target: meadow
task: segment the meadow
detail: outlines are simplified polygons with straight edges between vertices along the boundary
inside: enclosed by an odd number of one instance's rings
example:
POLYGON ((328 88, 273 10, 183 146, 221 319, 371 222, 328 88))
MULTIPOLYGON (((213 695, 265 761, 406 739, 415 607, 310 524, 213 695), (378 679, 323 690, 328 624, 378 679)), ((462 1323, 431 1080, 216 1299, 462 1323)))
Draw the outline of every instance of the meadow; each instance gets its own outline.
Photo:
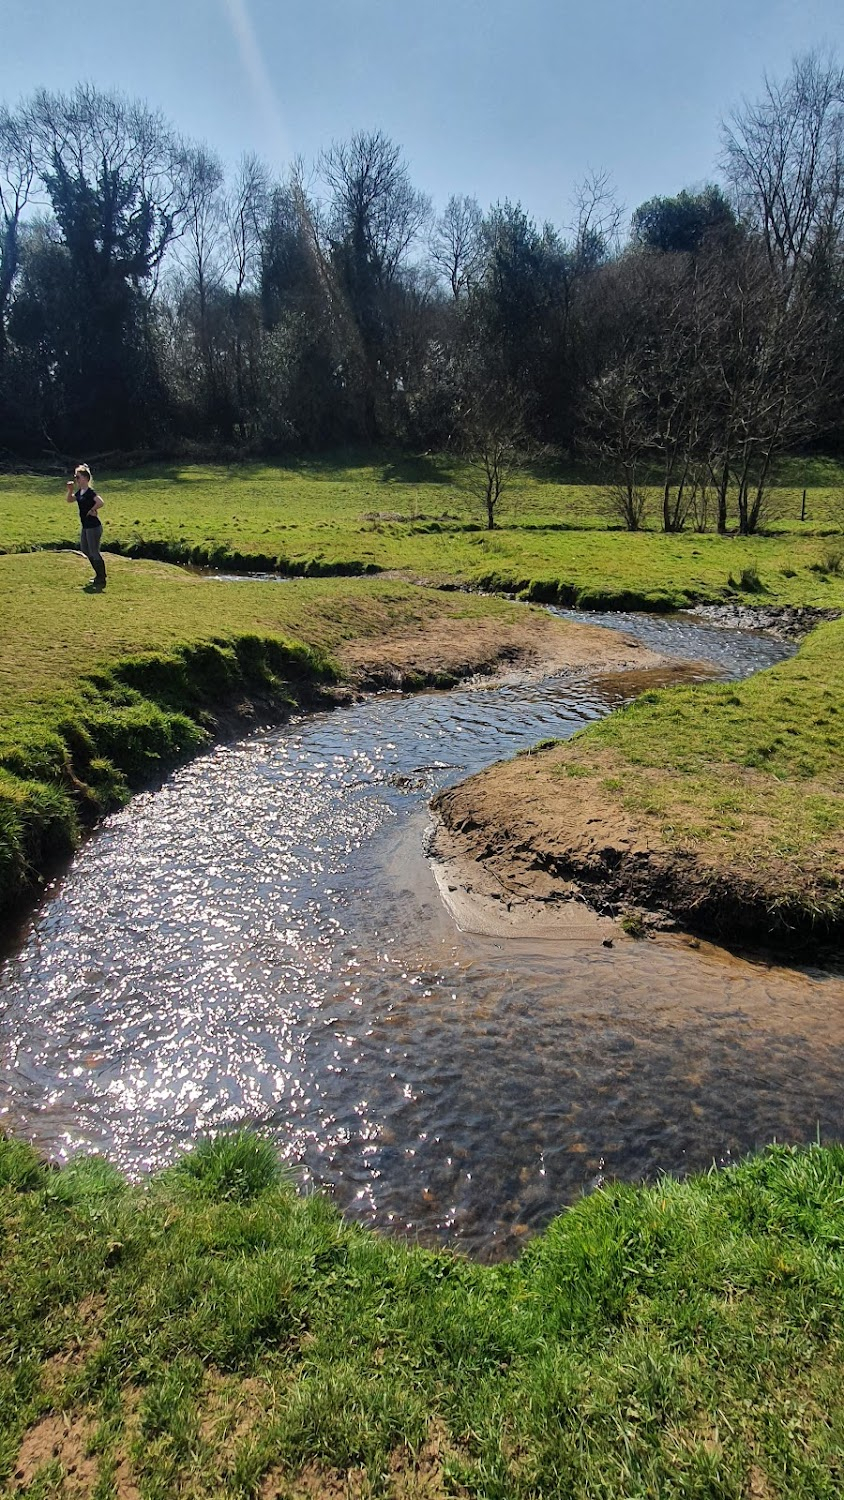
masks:
MULTIPOLYGON (((128 556, 240 570, 270 570, 305 576, 357 575, 388 570, 433 583, 457 582, 476 588, 587 608, 625 607, 668 608, 732 597, 825 607, 844 601, 844 469, 828 461, 790 462, 772 496, 766 534, 747 539, 692 531, 670 536, 650 528, 634 535, 611 527, 601 489, 552 467, 514 475, 502 501, 500 524, 492 533, 484 529, 475 476, 465 463, 425 456, 378 462, 337 458, 289 466, 243 466, 236 469, 170 465, 94 476, 106 499, 104 546, 128 556), (807 486, 807 520, 801 522, 802 486, 807 486)), ((65 504, 61 481, 29 476, 0 478, 0 546, 8 551, 76 544, 75 510, 65 504)), ((658 493, 652 490, 651 525, 657 524, 658 493)))

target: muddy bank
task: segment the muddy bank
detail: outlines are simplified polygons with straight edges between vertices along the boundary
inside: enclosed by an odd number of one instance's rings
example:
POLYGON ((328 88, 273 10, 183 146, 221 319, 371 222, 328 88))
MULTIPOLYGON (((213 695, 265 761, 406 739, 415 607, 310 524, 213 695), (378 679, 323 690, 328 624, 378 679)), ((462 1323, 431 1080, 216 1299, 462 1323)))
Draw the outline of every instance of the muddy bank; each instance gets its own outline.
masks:
POLYGON ((562 748, 552 747, 500 764, 436 795, 431 805, 437 824, 431 845, 443 889, 452 887, 451 902, 459 921, 462 901, 468 927, 482 908, 488 931, 508 932, 516 919, 523 930, 532 925, 565 937, 569 927, 587 922, 583 902, 597 916, 620 919, 635 933, 678 927, 723 941, 769 945, 794 952, 830 955, 844 943, 844 923, 823 913, 823 873, 806 864, 797 874, 785 859, 763 870, 726 859, 708 859, 703 852, 672 848, 651 820, 639 819, 619 806, 604 785, 620 767, 599 752, 594 755, 595 778, 561 775, 562 748))
POLYGON ((348 642, 334 654, 347 681, 360 690, 397 689, 405 690, 423 686, 448 686, 468 677, 509 671, 546 675, 570 671, 610 672, 655 671, 668 665, 667 659, 626 634, 592 626, 560 621, 538 609, 525 609, 523 618, 510 621, 482 618, 457 622, 449 619, 424 622, 371 639, 348 642))

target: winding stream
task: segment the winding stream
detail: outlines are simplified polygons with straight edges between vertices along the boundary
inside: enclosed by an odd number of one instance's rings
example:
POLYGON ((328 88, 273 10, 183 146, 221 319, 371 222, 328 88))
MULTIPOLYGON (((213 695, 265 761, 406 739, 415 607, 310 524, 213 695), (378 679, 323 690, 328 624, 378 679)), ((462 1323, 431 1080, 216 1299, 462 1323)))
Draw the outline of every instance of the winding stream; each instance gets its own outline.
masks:
MULTIPOLYGON (((844 980, 745 960, 676 937, 601 945, 461 934, 443 907, 423 851, 429 796, 438 788, 548 735, 564 736, 616 705, 631 688, 597 678, 470 685, 447 694, 383 695, 215 749, 107 820, 45 900, 0 972, 0 1122, 62 1159, 81 1147, 102 1150, 133 1174, 167 1162, 205 1130, 247 1121, 267 1129, 303 1178, 331 1188, 349 1215, 433 1244, 456 1242, 483 1259, 508 1254, 566 1203, 610 1173, 628 1178, 706 1166, 776 1138, 801 1140, 839 1132, 844 1078, 844 980)), ((668 653, 712 662, 721 673, 742 676, 787 654, 788 648, 768 637, 717 630, 687 620, 613 616, 606 620, 668 653)))

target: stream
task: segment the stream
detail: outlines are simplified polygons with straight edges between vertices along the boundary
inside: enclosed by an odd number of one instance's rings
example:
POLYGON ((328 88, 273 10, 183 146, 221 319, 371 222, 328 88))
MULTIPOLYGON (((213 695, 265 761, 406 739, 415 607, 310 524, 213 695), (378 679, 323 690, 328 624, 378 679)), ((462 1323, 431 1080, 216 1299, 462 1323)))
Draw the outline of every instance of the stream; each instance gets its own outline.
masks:
MULTIPOLYGON (((612 1175, 631 1180, 722 1164, 772 1139, 802 1141, 839 1133, 844 1072, 844 979, 735 955, 678 936, 600 944, 462 934, 443 906, 423 848, 433 792, 544 737, 568 735, 632 695, 635 685, 593 676, 471 683, 449 693, 385 694, 217 747, 107 819, 46 896, 0 970, 0 1124, 62 1161, 80 1149, 103 1151, 134 1177, 170 1162, 202 1133, 247 1123, 269 1134, 302 1182, 329 1190, 349 1217, 431 1245, 454 1244, 482 1260, 510 1255, 567 1203, 612 1175)), ((589 616, 588 624, 612 624, 668 655, 709 663, 722 676, 740 677, 783 658, 792 649, 769 636, 711 628, 687 617, 589 616)))

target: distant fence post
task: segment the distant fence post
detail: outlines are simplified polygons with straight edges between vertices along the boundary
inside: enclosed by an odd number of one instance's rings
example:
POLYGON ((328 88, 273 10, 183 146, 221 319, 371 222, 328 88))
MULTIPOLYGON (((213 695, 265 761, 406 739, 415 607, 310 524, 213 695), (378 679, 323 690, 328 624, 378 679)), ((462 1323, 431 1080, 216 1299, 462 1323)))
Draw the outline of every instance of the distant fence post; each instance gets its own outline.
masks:
POLYGON ((806 521, 806 496, 807 492, 805 487, 802 493, 801 515, 800 517, 801 521, 806 521))

